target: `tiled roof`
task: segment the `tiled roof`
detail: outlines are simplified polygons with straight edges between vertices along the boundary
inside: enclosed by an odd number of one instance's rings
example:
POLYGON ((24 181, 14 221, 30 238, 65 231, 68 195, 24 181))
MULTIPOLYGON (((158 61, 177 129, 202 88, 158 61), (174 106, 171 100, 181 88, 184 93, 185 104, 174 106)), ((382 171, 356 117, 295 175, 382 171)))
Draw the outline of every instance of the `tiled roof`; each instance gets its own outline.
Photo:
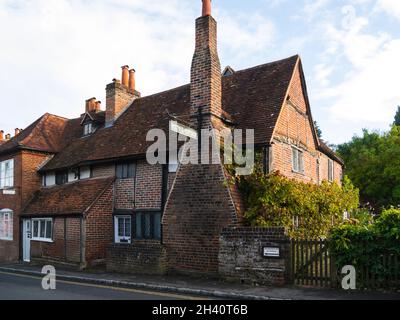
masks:
POLYGON ((70 120, 56 116, 47 113, 33 123, 19 134, 6 142, 0 145, 0 154, 11 152, 20 149, 28 149, 45 152, 56 153, 60 151, 74 139, 81 135, 80 119, 74 119, 70 120))
MULTIPOLYGON (((42 170, 51 170, 71 167, 87 162, 118 158, 145 154, 150 143, 146 143, 146 136, 149 129, 156 128, 168 130, 168 124, 172 114, 184 123, 188 123, 190 119, 190 84, 168 91, 137 99, 115 123, 112 127, 98 129, 96 133, 88 137, 76 139, 61 152, 54 157, 42 170)), ((227 112, 226 116, 236 123, 236 127, 244 129, 255 129, 256 143, 268 143, 271 139, 274 127, 283 103, 294 69, 299 57, 294 56, 287 59, 236 72, 231 76, 222 77, 223 87, 223 109, 227 112)))
POLYGON ((343 165, 344 165, 344 160, 327 145, 320 139, 319 142, 320 142, 319 149, 322 153, 326 154, 327 156, 343 165))
POLYGON ((64 215, 83 214, 111 184, 114 180, 114 178, 107 178, 105 179, 94 179, 84 180, 68 184, 46 188, 43 188, 37 192, 35 194, 33 198, 25 208, 23 211, 23 215, 35 216, 50 215, 64 215))

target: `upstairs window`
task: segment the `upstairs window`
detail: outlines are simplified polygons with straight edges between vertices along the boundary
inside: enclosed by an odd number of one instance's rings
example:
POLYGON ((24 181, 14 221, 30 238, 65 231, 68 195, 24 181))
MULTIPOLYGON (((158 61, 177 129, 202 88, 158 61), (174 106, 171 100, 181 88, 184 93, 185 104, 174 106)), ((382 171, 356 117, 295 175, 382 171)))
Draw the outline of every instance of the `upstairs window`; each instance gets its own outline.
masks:
POLYGON ((121 163, 116 165, 116 175, 117 179, 130 179, 135 177, 135 163, 131 162, 129 163, 121 163))
POLYGON ((330 159, 328 159, 328 181, 333 182, 334 180, 334 162, 330 159))
POLYGON ((68 181, 68 171, 61 171, 56 173, 56 185, 62 185, 67 183, 68 181))
POLYGON ((292 150, 292 170, 297 173, 304 173, 304 156, 302 151, 298 149, 293 147, 292 150))
POLYGON ((14 185, 14 161, 15 160, 11 159, 6 161, 0 162, 0 189, 8 188, 12 188, 14 185))
POLYGON ((84 124, 84 136, 85 136, 89 135, 93 133, 95 128, 92 122, 88 122, 84 124))
POLYGON ((10 210, 0 210, 0 240, 4 240, 11 241, 13 240, 13 212, 10 210))

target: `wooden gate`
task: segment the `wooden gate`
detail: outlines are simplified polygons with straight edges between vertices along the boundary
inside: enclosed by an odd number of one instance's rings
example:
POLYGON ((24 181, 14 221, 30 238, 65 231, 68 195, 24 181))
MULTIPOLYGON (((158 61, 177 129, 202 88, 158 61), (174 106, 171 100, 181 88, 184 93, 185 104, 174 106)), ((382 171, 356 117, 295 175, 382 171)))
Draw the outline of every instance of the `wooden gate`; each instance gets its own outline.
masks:
POLYGON ((327 287, 335 287, 337 284, 337 273, 331 256, 328 249, 328 241, 324 240, 292 240, 291 245, 292 276, 294 284, 304 286, 327 287))

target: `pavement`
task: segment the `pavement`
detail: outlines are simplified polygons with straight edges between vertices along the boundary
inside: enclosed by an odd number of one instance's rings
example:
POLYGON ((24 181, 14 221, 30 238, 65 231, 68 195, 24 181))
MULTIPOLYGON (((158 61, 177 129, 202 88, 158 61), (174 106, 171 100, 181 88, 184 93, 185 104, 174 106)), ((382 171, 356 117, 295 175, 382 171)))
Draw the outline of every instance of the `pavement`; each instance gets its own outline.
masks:
MULTIPOLYGON (((210 299, 251 300, 400 300, 400 292, 352 291, 298 287, 257 287, 224 282, 215 279, 193 278, 178 276, 159 276, 131 275, 115 273, 107 273, 102 270, 79 271, 57 268, 57 283, 63 281, 65 285, 72 284, 91 285, 99 290, 99 286, 105 290, 113 290, 120 289, 137 291, 137 299, 147 298, 156 300, 164 298, 181 299, 210 299)), ((15 264, 0 264, 0 291, 5 282, 12 285, 12 276, 21 275, 39 278, 43 277, 40 266, 22 263, 15 264)), ((89 298, 103 297, 101 292, 96 294, 89 292, 89 298)), ((110 299, 124 299, 124 296, 116 295, 109 295, 110 299)), ((37 299, 41 299, 41 294, 38 294, 37 299)), ((0 294, 0 299, 4 298, 0 294)))

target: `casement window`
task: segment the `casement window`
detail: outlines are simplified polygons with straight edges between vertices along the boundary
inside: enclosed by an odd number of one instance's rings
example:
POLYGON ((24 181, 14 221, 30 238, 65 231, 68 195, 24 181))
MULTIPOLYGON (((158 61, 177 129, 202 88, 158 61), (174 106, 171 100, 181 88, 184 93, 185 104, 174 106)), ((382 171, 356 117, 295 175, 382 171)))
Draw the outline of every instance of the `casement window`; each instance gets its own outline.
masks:
POLYGON ((13 239, 13 212, 10 210, 4 209, 6 210, 0 210, 0 240, 12 241, 13 239))
POLYGON ((42 218, 38 219, 32 219, 32 240, 37 241, 47 242, 51 242, 52 241, 53 231, 53 220, 50 218, 42 218))
POLYGON ((303 153, 302 151, 298 149, 293 147, 292 150, 292 170, 295 172, 300 173, 304 173, 304 158, 303 153))
POLYGON ((330 159, 328 159, 328 181, 333 182, 334 180, 334 162, 330 159))
POLYGON ((135 239, 150 239, 161 240, 161 213, 157 212, 143 212, 135 214, 135 239))
POLYGON ((115 243, 127 244, 131 244, 133 239, 142 240, 161 240, 161 212, 139 212, 131 215, 116 215, 114 218, 114 235, 115 243))
POLYGON ((68 181, 68 171, 61 171, 56 173, 56 184, 58 185, 62 185, 67 183, 68 181))
POLYGON ((132 217, 130 216, 115 216, 114 220, 115 232, 115 243, 121 243, 130 244, 132 239, 132 217))
POLYGON ((6 161, 0 162, 0 189, 11 188, 14 186, 14 161, 15 160, 11 159, 6 161))
POLYGON ((95 127, 92 122, 87 122, 89 123, 84 124, 84 136, 85 136, 89 135, 93 133, 95 129, 95 127))
POLYGON ((127 179, 134 178, 135 176, 135 163, 133 162, 129 162, 131 163, 121 163, 116 165, 116 177, 119 179, 127 179))

